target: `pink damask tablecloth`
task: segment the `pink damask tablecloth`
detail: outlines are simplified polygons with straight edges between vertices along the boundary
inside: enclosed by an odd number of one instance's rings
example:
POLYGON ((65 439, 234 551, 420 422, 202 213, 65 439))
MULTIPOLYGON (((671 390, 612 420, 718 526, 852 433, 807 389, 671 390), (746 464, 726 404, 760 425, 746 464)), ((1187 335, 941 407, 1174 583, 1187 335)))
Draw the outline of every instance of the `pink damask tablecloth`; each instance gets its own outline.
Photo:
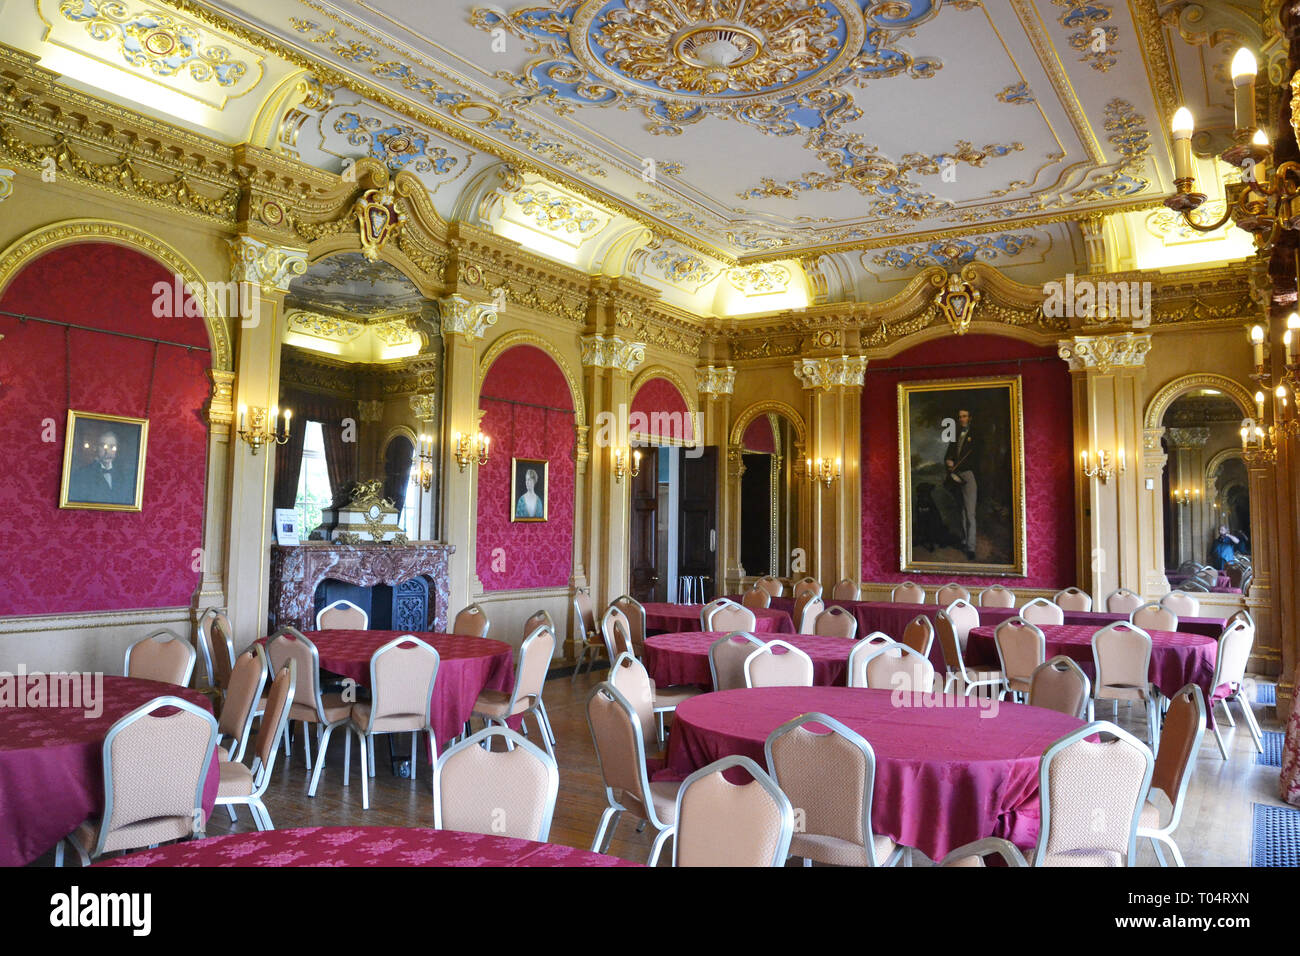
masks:
MULTIPOLYGON (((697 604, 679 604, 652 602, 645 605, 647 633, 675 633, 701 629, 700 615, 704 605, 697 604)), ((769 608, 753 610, 756 618, 755 633, 769 633, 793 634, 796 630, 789 612, 769 608)))
POLYGON ((896 700, 892 691, 829 687, 785 688, 734 689, 695 697, 677 706, 665 769, 654 776, 656 780, 677 780, 725 755, 746 755, 765 767, 764 742, 773 730, 801 714, 818 711, 838 719, 869 741, 877 757, 872 819, 875 831, 938 859, 967 842, 990 836, 1005 837, 1025 849, 1033 848, 1039 830, 1038 773, 1040 755, 1054 742, 1084 722, 1053 711, 992 700, 977 706, 924 706, 926 701, 942 703, 946 698, 918 695, 896 700))
POLYGON ((489 835, 419 828, 383 827, 314 827, 234 834, 176 843, 158 849, 141 851, 102 862, 103 866, 136 867, 238 867, 331 866, 612 867, 641 865, 633 862, 560 845, 489 835))
MULTIPOLYGON (((211 711, 209 699, 197 692, 157 681, 114 676, 103 676, 102 713, 87 717, 84 707, 0 706, 0 866, 22 866, 40 857, 85 820, 101 815, 104 808, 103 741, 113 723, 156 697, 177 696, 211 711)), ((219 776, 215 756, 205 784, 203 807, 210 814, 215 801, 219 776)))
MULTIPOLYGON (((662 634, 648 638, 645 643, 644 662, 651 676, 659 686, 690 684, 712 689, 708 655, 712 643, 725 636, 728 632, 696 632, 662 634)), ((812 658, 814 669, 814 684, 821 686, 844 685, 846 681, 848 656, 857 642, 846 638, 803 635, 785 635, 780 638, 800 649, 812 658)))

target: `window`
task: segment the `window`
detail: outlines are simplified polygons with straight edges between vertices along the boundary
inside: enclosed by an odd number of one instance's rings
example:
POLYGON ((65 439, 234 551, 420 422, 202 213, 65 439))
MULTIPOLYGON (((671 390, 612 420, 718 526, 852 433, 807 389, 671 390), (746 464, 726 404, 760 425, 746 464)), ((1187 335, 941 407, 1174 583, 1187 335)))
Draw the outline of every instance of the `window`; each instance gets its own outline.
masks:
POLYGON ((300 536, 305 539, 322 523, 321 509, 329 507, 332 501, 332 494, 325 459, 322 428, 319 422, 307 421, 298 489, 294 506, 299 518, 300 536))

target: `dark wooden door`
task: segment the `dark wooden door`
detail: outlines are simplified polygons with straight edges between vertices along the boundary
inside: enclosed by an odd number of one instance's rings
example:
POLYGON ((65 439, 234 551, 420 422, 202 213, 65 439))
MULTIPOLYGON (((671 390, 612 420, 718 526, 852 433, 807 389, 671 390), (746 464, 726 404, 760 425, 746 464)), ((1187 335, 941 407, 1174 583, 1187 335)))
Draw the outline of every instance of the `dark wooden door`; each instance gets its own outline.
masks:
POLYGON ((652 448, 649 454, 643 455, 643 462, 638 476, 630 479, 631 484, 630 531, 630 592, 632 597, 643 603, 655 600, 655 587, 659 579, 656 557, 656 520, 658 503, 657 456, 652 448))
POLYGON ((680 456, 680 469, 679 574, 699 576, 709 578, 704 583, 704 600, 711 600, 716 593, 715 558, 717 544, 716 489, 717 447, 705 447, 701 456, 696 459, 685 453, 680 456))

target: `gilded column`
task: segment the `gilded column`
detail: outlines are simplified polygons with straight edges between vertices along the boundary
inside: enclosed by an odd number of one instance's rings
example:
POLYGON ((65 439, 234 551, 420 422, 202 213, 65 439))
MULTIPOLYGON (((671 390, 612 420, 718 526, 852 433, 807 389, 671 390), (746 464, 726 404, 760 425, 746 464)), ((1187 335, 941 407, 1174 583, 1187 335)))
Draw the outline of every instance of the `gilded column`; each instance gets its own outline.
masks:
POLYGON ((227 607, 225 579, 229 506, 229 484, 231 461, 231 424, 234 418, 234 372, 212 369, 208 373, 212 381, 212 392, 207 409, 208 429, 208 450, 203 545, 199 555, 201 578, 192 609, 194 621, 209 607, 227 607))
POLYGON ((736 369, 730 366, 707 365, 696 369, 696 385, 701 404, 699 425, 702 433, 697 439, 701 444, 717 447, 720 457, 716 474, 719 526, 715 571, 718 596, 734 593, 740 589, 739 558, 739 474, 732 478, 732 450, 728 444, 736 369))

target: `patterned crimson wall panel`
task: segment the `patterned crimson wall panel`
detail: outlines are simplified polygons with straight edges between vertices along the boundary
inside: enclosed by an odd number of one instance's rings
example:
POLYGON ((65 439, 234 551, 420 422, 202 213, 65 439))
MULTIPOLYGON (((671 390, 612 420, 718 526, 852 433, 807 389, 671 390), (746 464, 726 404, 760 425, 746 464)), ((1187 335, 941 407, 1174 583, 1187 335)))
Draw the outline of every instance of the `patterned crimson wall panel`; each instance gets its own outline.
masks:
MULTIPOLYGON (((202 547, 207 431, 203 411, 209 392, 210 353, 160 345, 156 363, 154 343, 0 317, 0 451, 0 496, 9 512, 0 526, 0 615, 50 614, 188 605, 198 581, 197 550, 202 547), (150 419, 141 513, 58 509, 67 413, 69 409, 150 419)), ((173 276, 154 260, 132 250, 105 243, 83 243, 56 249, 27 264, 0 296, 0 310, 206 347, 209 339, 202 318, 154 316, 155 283, 173 284, 173 276)))
POLYGON ((481 392, 482 430, 492 440, 489 462, 478 469, 477 572, 487 591, 567 586, 572 567, 575 480, 573 399, 562 370, 546 352, 533 346, 514 346, 496 359, 485 378, 481 392), (512 522, 511 458, 547 460, 547 520, 543 522, 512 522))
POLYGON ((694 440, 694 424, 691 420, 686 402, 675 385, 666 378, 652 378, 641 385, 632 399, 628 426, 630 431, 654 437, 689 443, 694 440))

